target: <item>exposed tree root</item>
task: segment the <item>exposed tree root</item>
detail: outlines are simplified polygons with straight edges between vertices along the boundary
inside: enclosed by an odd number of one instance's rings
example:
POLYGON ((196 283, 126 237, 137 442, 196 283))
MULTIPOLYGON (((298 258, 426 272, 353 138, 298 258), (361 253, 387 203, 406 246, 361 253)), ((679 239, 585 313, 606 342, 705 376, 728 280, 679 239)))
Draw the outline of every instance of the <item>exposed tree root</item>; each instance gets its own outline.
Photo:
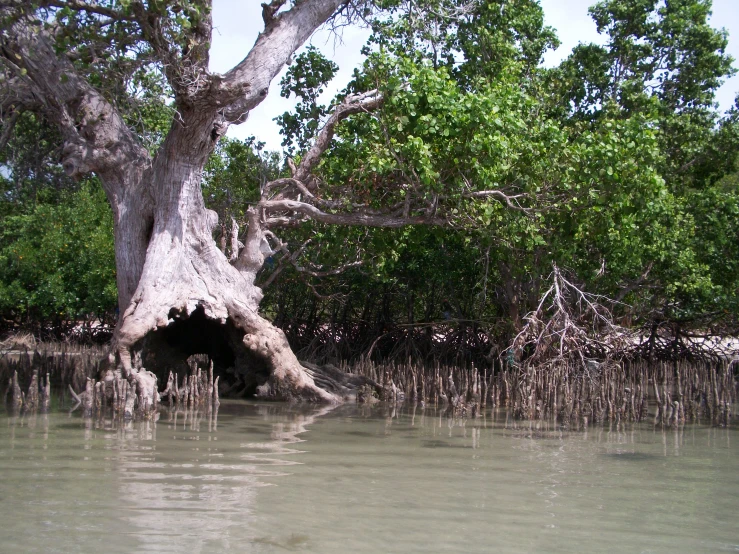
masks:
POLYGON ((207 372, 193 363, 190 374, 183 376, 181 386, 178 382, 177 376, 170 370, 167 386, 160 396, 168 399, 170 406, 190 408, 203 405, 218 406, 220 403, 218 386, 220 377, 213 374, 213 362, 211 361, 207 372))
POLYGON ((383 390, 378 383, 372 379, 366 376, 348 373, 331 364, 318 365, 303 361, 301 363, 308 373, 314 380, 317 386, 332 393, 345 400, 356 400, 361 391, 367 387, 378 394, 383 390))
POLYGON ((123 347, 123 343, 118 343, 120 374, 139 381, 143 366, 163 379, 171 370, 176 381, 190 370, 189 361, 195 355, 214 365, 212 369, 222 384, 221 393, 225 396, 253 396, 274 400, 331 404, 338 404, 355 397, 358 389, 366 385, 373 386, 371 381, 363 377, 347 375, 333 366, 323 367, 301 363, 295 356, 283 332, 253 312, 243 311, 248 317, 229 318, 224 322, 220 322, 207 315, 205 307, 199 306, 190 313, 171 311, 169 324, 149 332, 131 347, 123 347))

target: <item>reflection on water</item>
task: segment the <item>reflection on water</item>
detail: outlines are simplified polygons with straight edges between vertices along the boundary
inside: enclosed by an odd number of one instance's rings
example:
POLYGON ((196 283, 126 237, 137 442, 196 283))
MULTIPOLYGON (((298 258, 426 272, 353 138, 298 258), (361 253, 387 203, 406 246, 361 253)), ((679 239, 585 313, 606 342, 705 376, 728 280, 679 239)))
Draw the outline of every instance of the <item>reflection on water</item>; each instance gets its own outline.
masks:
POLYGON ((0 532, 0 552, 49 552, 94 551, 98 548, 123 552, 212 552, 243 548, 242 540, 249 540, 253 511, 254 498, 259 488, 270 484, 264 478, 279 478, 294 461, 301 432, 327 409, 306 413, 282 413, 267 405, 227 405, 218 411, 163 411, 156 420, 120 423, 111 419, 84 419, 63 413, 8 418, 0 433, 0 510, 4 531, 0 532), (245 430, 242 422, 250 422, 245 430))
POLYGON ((691 426, 663 429, 645 424, 569 430, 546 422, 520 422, 491 411, 476 419, 455 419, 433 409, 355 406, 315 409, 269 404, 225 402, 219 411, 162 411, 157 420, 118 424, 110 419, 91 420, 60 413, 0 418, 0 552, 355 552, 399 551, 422 552, 558 552, 591 551, 682 552, 739 550, 739 534, 734 515, 739 489, 736 429, 691 426))

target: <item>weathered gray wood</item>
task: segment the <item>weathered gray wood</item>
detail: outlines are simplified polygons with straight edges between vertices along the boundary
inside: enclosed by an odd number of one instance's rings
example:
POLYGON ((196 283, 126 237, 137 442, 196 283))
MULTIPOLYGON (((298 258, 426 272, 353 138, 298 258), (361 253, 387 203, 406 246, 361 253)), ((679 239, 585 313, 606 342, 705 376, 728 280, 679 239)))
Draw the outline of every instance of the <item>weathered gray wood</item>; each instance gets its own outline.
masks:
POLYGON ((32 376, 31 382, 29 386, 28 391, 25 397, 26 399, 24 409, 27 411, 35 411, 38 409, 39 401, 39 394, 38 371, 34 369, 32 376))
MULTIPOLYGON (((124 387, 126 391, 124 408, 123 413, 124 419, 128 420, 133 419, 136 400, 136 391, 134 382, 129 382, 124 387)), ((126 383, 124 380, 124 386, 126 383)))
POLYGON ((94 405, 94 384, 95 386, 94 380, 88 378, 86 381, 86 385, 85 389, 84 394, 80 395, 82 401, 83 411, 83 417, 92 417, 93 413, 94 405))

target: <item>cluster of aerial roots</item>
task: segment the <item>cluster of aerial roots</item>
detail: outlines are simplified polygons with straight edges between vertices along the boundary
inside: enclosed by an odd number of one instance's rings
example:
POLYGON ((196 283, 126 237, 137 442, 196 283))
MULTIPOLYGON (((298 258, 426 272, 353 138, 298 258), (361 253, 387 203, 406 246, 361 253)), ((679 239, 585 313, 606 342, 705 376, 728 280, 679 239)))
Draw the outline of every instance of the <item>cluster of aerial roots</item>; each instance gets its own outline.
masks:
POLYGON ((546 364, 511 364, 498 371, 442 367, 438 365, 394 364, 379 366, 366 361, 347 369, 377 380, 382 391, 377 395, 368 388, 359 390, 358 401, 410 402, 446 407, 457 415, 476 416, 488 406, 504 409, 517 419, 540 420, 554 420, 564 425, 612 422, 641 421, 653 416, 656 424, 679 425, 689 421, 709 421, 715 425, 728 425, 732 415, 732 407, 737 399, 737 385, 731 364, 724 362, 681 362, 657 363, 614 361, 558 361, 546 364))
POLYGON ((155 389, 148 394, 142 394, 143 391, 137 391, 136 382, 121 378, 117 373, 111 378, 99 381, 92 378, 87 378, 85 388, 82 392, 78 393, 69 385, 69 391, 76 404, 70 410, 74 411, 81 407, 83 417, 88 418, 102 415, 107 411, 112 411, 113 416, 122 417, 125 421, 137 417, 146 418, 156 411, 156 400, 158 396, 155 389))
POLYGON ((190 374, 183 375, 181 386, 178 381, 177 375, 170 371, 166 388, 159 396, 168 398, 169 406, 180 407, 189 409, 203 406, 218 406, 220 402, 218 388, 220 377, 213 378, 213 362, 210 361, 207 373, 194 363, 190 363, 190 374))
MULTIPOLYGON (((203 371, 193 363, 190 367, 190 374, 183 375, 181 386, 174 372, 170 372, 166 389, 159 394, 156 377, 148 380, 132 378, 124 379, 117 373, 108 373, 100 382, 88 377, 84 391, 76 393, 70 384, 69 390, 76 403, 72 411, 82 407, 83 417, 98 417, 112 410, 113 417, 121 417, 125 420, 150 418, 157 412, 159 404, 166 397, 170 407, 189 409, 195 409, 203 406, 212 407, 219 405, 218 385, 219 377, 214 378, 212 361, 207 372, 203 371)), ((146 370, 139 370, 138 376, 146 370)))
POLYGON ((568 363, 561 361, 553 363, 510 368, 498 374, 491 387, 491 394, 494 404, 509 407, 515 417, 523 419, 555 419, 565 424, 581 421, 585 426, 589 421, 597 423, 645 420, 653 414, 655 423, 667 425, 679 425, 689 421, 707 420, 716 425, 728 425, 736 397, 736 386, 730 365, 719 363, 635 363, 608 361, 604 362, 568 363))
POLYGON ((438 364, 432 366, 393 364, 378 366, 368 362, 363 362, 351 368, 345 367, 346 370, 361 374, 378 383, 379 394, 368 384, 359 389, 356 400, 361 403, 371 403, 375 401, 383 401, 391 403, 409 402, 424 405, 444 406, 456 415, 465 416, 477 416, 486 408, 489 397, 487 393, 488 370, 479 371, 474 368, 468 369, 457 367, 443 367, 438 364))

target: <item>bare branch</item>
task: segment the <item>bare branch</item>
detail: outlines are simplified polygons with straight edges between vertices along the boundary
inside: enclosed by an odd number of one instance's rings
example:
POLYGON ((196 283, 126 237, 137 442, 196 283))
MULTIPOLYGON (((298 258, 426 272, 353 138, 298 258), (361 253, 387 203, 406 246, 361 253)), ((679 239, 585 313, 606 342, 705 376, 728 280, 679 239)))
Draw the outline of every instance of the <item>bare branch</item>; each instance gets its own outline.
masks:
POLYGON ((337 124, 351 115, 374 110, 382 103, 383 97, 376 89, 366 92, 347 96, 335 109, 318 134, 309 150, 303 156, 294 176, 297 180, 311 184, 310 173, 320 160, 323 153, 327 150, 334 135, 337 124))
MULTIPOLYGON (((287 160, 293 176, 289 178, 281 178, 270 182, 263 188, 259 205, 265 212, 288 211, 322 221, 348 225, 369 225, 395 227, 409 224, 433 222, 432 218, 411 217, 407 209, 402 218, 398 218, 394 210, 383 213, 372 210, 365 205, 321 199, 313 193, 317 188, 311 172, 329 146, 337 124, 350 115, 375 109, 382 101, 382 96, 374 90, 364 93, 350 95, 336 107, 326 123, 319 132, 312 146, 302 158, 297 168, 292 160, 287 160), (355 213, 345 214, 329 213, 323 210, 344 210, 351 209, 355 213), (286 198, 287 192, 291 188, 295 190, 294 196, 297 200, 286 198), (276 194, 271 194, 278 189, 282 189, 276 194)), ((297 223, 300 218, 279 216, 267 218, 266 225, 271 226, 283 226, 297 223)))
MULTIPOLYGON (((325 212, 311 204, 290 200, 278 200, 274 201, 263 201, 259 203, 260 207, 268 211, 285 211, 296 212, 314 220, 329 224, 356 226, 385 227, 395 228, 410 225, 445 225, 447 220, 423 216, 399 217, 393 214, 376 214, 358 213, 338 214, 325 212)), ((279 216, 267 218, 267 226, 275 226, 287 223, 284 218, 279 216)))
MULTIPOLYGON (((309 269, 298 263, 299 258, 311 243, 312 239, 305 241, 297 251, 291 254, 288 249, 286 244, 269 231, 265 231, 265 235, 270 236, 277 244, 278 250, 282 251, 285 255, 281 258, 278 266, 261 285, 262 290, 269 287, 289 264, 300 274, 318 278, 338 275, 353 267, 361 266, 364 263, 358 259, 356 261, 344 264, 336 268, 324 271, 315 269, 309 269)), ((317 297, 324 299, 328 299, 340 296, 340 294, 335 294, 327 296, 321 295, 312 283, 304 279, 302 281, 308 286, 317 297)))
POLYGON ((297 172, 297 167, 293 159, 289 157, 287 157, 286 162, 291 172, 291 175, 294 177, 297 172))
POLYGON ((528 196, 523 194, 515 195, 507 195, 499 190, 485 190, 483 191, 479 191, 464 193, 462 196, 466 198, 481 198, 494 197, 499 199, 509 207, 509 208, 525 212, 531 211, 531 208, 525 208, 514 202, 516 199, 528 196))
POLYGON ((330 270, 320 271, 311 270, 303 267, 297 264, 293 264, 296 270, 316 278, 324 278, 329 276, 333 276, 341 274, 351 268, 363 265, 362 260, 356 260, 356 261, 347 263, 330 270))
POLYGON ((283 270, 287 267, 287 263, 294 264, 297 258, 313 240, 308 238, 296 252, 291 254, 287 247, 287 244, 283 243, 273 232, 266 230, 264 234, 271 237, 276 242, 277 250, 281 251, 285 254, 280 260, 278 266, 261 286, 263 289, 269 287, 276 279, 283 270))
POLYGON ((280 187, 289 187, 291 186, 297 188, 300 193, 304 194, 306 198, 316 199, 312 192, 310 192, 304 183, 294 178, 280 178, 266 184, 262 192, 262 198, 267 199, 270 192, 280 187))
POLYGON ((297 201, 304 201, 321 209, 336 210, 348 209, 359 210, 368 215, 382 215, 396 211, 399 205, 390 208, 385 212, 370 209, 366 204, 351 203, 341 200, 325 200, 314 195, 307 187, 304 183, 293 178, 281 178, 270 182, 265 186, 262 192, 262 200, 268 201, 273 201, 284 200, 290 198, 294 199, 297 195, 297 201), (297 194, 293 197, 289 196, 289 189, 297 189, 297 194), (281 190, 272 196, 269 194, 282 187, 281 190))
MULTIPOLYGON (((524 194, 512 195, 508 195, 497 189, 492 190, 474 191, 472 190, 461 195, 466 198, 480 198, 493 197, 497 198, 507 205, 509 208, 529 214, 532 210, 529 208, 525 208, 518 203, 518 199, 527 197, 528 195, 524 194)), ((469 189, 473 188, 472 185, 465 175, 460 175, 469 189)))
POLYGON ((234 262, 238 257, 240 244, 238 240, 239 226, 235 218, 232 217, 231 220, 230 243, 230 249, 229 262, 234 262))
POLYGON ((240 123, 244 121, 251 110, 265 99, 271 82, 288 61, 292 55, 310 36, 319 27, 331 17, 347 0, 304 0, 296 3, 290 10, 275 15, 270 21, 245 59, 224 75, 219 87, 218 101, 226 107, 224 114, 226 120, 232 123, 240 123))
POLYGON ((631 333, 614 323, 611 311, 606 305, 620 304, 603 296, 587 293, 566 278, 555 264, 550 276, 552 284, 542 296, 536 309, 526 316, 526 324, 514 340, 510 348, 514 351, 521 351, 526 344, 533 346, 533 352, 527 360, 528 365, 576 356, 585 364, 587 355, 596 355, 606 357, 625 351, 630 345, 631 333))

